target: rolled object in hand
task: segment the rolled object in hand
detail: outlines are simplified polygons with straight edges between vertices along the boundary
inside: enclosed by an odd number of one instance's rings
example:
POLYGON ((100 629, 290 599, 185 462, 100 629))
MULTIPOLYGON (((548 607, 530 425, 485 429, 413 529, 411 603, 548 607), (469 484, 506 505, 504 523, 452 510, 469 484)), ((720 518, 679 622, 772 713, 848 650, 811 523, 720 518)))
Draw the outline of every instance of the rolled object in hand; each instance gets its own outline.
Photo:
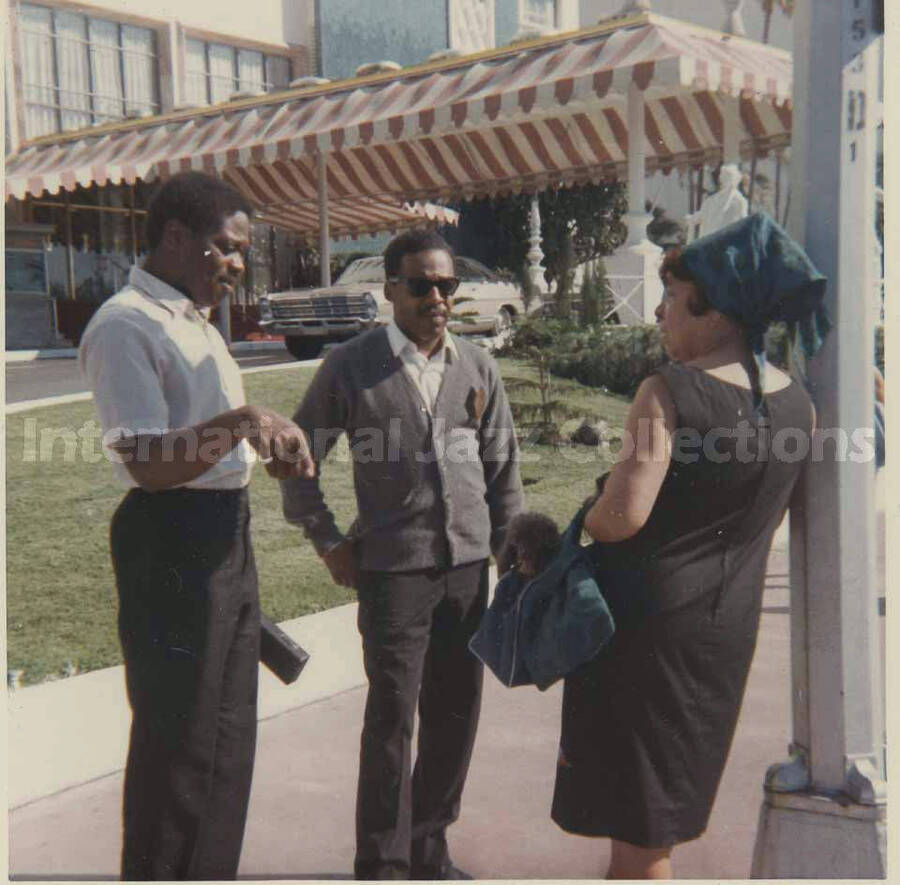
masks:
POLYGON ((298 677, 309 659, 309 654, 286 633, 266 616, 261 613, 261 630, 260 661, 285 684, 292 684, 298 677))

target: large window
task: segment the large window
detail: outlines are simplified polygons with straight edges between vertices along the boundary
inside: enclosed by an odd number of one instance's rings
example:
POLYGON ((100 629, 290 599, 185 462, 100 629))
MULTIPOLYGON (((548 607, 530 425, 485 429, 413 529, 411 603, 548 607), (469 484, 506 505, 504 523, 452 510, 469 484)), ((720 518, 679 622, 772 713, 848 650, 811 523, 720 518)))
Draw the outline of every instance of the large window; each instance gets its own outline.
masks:
POLYGON ((241 91, 260 92, 287 87, 291 79, 290 62, 288 58, 224 44, 189 38, 185 40, 186 84, 185 96, 188 103, 200 105, 213 104, 227 100, 235 93, 241 91))
POLYGON ((26 137, 31 138, 60 131, 83 128, 135 114, 158 113, 159 105, 156 41, 153 30, 67 11, 22 3, 20 25, 26 137))
POLYGON ((552 30, 555 26, 556 0, 520 0, 520 28, 525 29, 534 28, 542 30, 552 30))

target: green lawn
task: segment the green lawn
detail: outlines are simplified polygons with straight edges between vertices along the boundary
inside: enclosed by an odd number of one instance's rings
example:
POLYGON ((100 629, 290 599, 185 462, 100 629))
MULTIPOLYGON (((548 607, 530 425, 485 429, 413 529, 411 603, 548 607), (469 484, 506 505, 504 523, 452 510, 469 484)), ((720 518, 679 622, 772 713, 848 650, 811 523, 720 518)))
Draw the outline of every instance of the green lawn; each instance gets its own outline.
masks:
MULTIPOLYGON (((63 675, 70 664, 85 671, 121 663, 115 625, 116 597, 108 551, 108 525, 123 492, 96 443, 91 458, 83 457, 80 443, 73 436, 67 450, 61 432, 54 443, 49 437, 54 428, 72 434, 95 420, 91 402, 45 408, 7 416, 7 584, 8 668, 23 670, 26 685, 63 675)), ((282 518, 278 485, 258 469, 251 484, 254 540, 263 608, 276 622, 351 601, 351 593, 332 584, 327 573, 300 531, 287 525, 282 518)), ((565 523, 593 486, 593 479, 608 467, 606 459, 583 448, 554 449, 536 446, 525 449, 522 470, 528 508, 542 511, 565 523)), ((294 368, 245 376, 248 399, 290 414, 313 374, 311 369, 294 368)), ((587 415, 607 420, 612 429, 621 428, 628 402, 570 382, 558 382, 553 395, 587 415)), ((352 521, 355 505, 348 463, 341 461, 339 450, 328 459, 323 470, 323 488, 342 529, 352 521)), ((530 377, 531 370, 520 362, 501 360, 504 377, 530 377)), ((534 391, 517 392, 516 399, 538 398, 534 391)))

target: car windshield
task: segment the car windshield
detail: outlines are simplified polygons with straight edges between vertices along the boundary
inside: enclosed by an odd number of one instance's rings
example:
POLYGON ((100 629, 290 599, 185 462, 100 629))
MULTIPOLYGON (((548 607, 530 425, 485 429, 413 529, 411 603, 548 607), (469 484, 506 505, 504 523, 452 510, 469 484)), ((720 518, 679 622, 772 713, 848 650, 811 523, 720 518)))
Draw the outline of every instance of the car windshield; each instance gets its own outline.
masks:
MULTIPOLYGON (((366 283, 383 283, 385 279, 383 257, 377 256, 358 259, 350 263, 335 283, 342 285, 366 283)), ((462 257, 456 257, 455 262, 456 275, 464 282, 498 282, 499 278, 496 273, 474 259, 462 257)))
POLYGON ((364 283, 385 283, 383 257, 369 257, 355 260, 348 265, 336 282, 342 285, 364 283))
POLYGON ((464 282, 496 282, 500 279, 495 273, 479 262, 470 258, 457 257, 455 261, 456 275, 464 282))

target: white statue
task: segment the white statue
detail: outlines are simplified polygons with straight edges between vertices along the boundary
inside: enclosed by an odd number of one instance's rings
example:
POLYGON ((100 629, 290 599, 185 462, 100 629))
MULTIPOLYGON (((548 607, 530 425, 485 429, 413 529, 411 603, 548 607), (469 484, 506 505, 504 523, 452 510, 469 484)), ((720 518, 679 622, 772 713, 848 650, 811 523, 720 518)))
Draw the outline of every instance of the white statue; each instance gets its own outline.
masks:
POLYGON ((718 191, 705 199, 699 211, 687 215, 685 219, 688 226, 688 240, 694 239, 693 232, 699 227, 696 236, 701 237, 720 229, 745 217, 748 213, 748 202, 738 189, 742 175, 737 166, 733 164, 726 164, 721 167, 718 191))

